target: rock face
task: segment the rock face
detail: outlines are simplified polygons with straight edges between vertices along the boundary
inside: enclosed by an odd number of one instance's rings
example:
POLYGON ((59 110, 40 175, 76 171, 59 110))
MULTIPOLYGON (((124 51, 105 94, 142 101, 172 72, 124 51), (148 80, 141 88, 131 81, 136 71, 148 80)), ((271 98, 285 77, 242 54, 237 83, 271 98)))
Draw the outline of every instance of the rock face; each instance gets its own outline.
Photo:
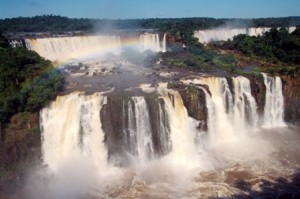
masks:
POLYGON ((168 87, 172 89, 177 90, 180 94, 187 110, 189 116, 199 121, 199 125, 198 126, 199 130, 203 131, 207 131, 207 111, 205 94, 203 90, 202 89, 195 86, 190 86, 182 84, 175 83, 173 84, 169 84, 168 87))
MULTIPOLYGON (((114 160, 109 159, 109 161, 116 165, 123 166, 118 164, 125 164, 129 161, 124 159, 124 157, 128 157, 123 153, 129 153, 135 155, 138 153, 139 137, 134 136, 139 129, 138 125, 142 125, 141 128, 145 129, 151 133, 153 155, 161 156, 169 152, 170 148, 161 143, 169 138, 162 139, 161 125, 168 127, 167 115, 163 100, 159 98, 157 94, 153 93, 136 96, 132 93, 127 92, 121 93, 117 92, 107 96, 107 104, 105 104, 101 110, 101 121, 103 130, 105 133, 105 142, 109 152, 108 157, 114 157, 114 160), (139 112, 142 110, 135 110, 139 108, 135 99, 139 98, 145 100, 144 107, 146 112, 139 112), (140 116, 149 118, 149 123, 145 124, 140 122, 140 116), (121 159, 116 159, 116 157, 120 157, 121 159)), ((167 137, 168 132, 164 132, 167 137)))
POLYGON ((251 92, 252 96, 254 97, 257 104, 257 111, 259 115, 263 115, 265 103, 265 101, 266 87, 264 83, 263 77, 260 73, 259 75, 250 74, 245 76, 250 80, 251 92))
POLYGON ((283 93, 285 100, 285 118, 284 116, 285 121, 291 123, 300 124, 300 75, 294 74, 295 75, 283 76, 281 77, 283 82, 283 93))
POLYGON ((39 159, 41 152, 41 144, 39 124, 39 118, 37 113, 29 113, 27 114, 18 114, 12 117, 10 121, 1 131, 0 158, 0 190, 11 192, 14 192, 15 188, 22 184, 24 172, 28 167, 33 165, 35 161, 39 159))

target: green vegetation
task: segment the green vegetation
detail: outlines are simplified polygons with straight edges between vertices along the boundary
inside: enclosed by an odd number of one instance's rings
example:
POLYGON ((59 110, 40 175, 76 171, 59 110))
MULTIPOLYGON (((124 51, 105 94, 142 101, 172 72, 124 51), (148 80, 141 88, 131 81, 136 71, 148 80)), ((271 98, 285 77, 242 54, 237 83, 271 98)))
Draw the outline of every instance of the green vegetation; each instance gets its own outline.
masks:
POLYGON ((229 40, 225 42, 215 42, 212 46, 220 48, 224 50, 231 50, 236 51, 240 53, 244 56, 250 57, 253 60, 258 60, 261 62, 265 62, 273 67, 265 67, 261 70, 271 73, 290 74, 295 73, 300 73, 300 28, 297 28, 293 33, 289 33, 286 29, 283 28, 279 30, 275 29, 271 29, 271 31, 265 33, 261 36, 253 36, 241 35, 235 36, 232 41, 229 40))
POLYGON ((27 111, 32 112, 37 111, 48 103, 52 99, 54 98, 63 85, 63 77, 60 71, 52 69, 51 62, 40 57, 37 53, 21 48, 13 48, 7 47, 7 42, 0 36, 0 122, 4 122, 15 113, 27 111))
POLYGON ((237 27, 245 26, 260 27, 266 26, 269 27, 280 27, 300 25, 300 17, 267 18, 249 19, 229 19, 199 18, 167 18, 161 19, 157 18, 153 19, 136 19, 120 20, 98 19, 73 19, 65 17, 50 15, 42 15, 44 16, 26 17, 22 17, 0 20, 0 30, 7 32, 53 32, 76 31, 84 31, 105 30, 109 27, 115 29, 158 29, 165 32, 177 33, 178 32, 193 31, 199 29, 205 29, 219 26, 227 24, 237 27))
POLYGON ((90 19, 72 19, 65 17, 49 15, 43 15, 45 16, 25 17, 20 17, 0 20, 0 29, 4 32, 49 32, 72 31, 78 31, 76 30, 85 31, 92 30, 93 27, 90 19))
POLYGON ((166 65, 182 67, 192 67, 195 69, 199 69, 204 72, 215 71, 216 69, 220 69, 225 70, 231 73, 235 72, 236 61, 234 57, 230 55, 221 54, 204 46, 203 44, 199 43, 198 39, 194 37, 194 29, 186 27, 178 30, 180 32, 174 33, 177 34, 182 35, 183 41, 186 46, 186 48, 175 44, 171 46, 171 52, 168 52, 162 55, 163 59, 163 64, 166 65))
POLYGON ((163 60, 162 64, 169 66, 186 67, 190 67, 199 70, 203 72, 209 72, 214 71, 217 69, 222 69, 227 71, 231 73, 235 72, 235 60, 232 56, 219 54, 215 52, 205 48, 201 49, 201 48, 196 49, 202 53, 194 54, 188 50, 183 53, 174 53, 170 52, 166 53, 162 56, 163 60))

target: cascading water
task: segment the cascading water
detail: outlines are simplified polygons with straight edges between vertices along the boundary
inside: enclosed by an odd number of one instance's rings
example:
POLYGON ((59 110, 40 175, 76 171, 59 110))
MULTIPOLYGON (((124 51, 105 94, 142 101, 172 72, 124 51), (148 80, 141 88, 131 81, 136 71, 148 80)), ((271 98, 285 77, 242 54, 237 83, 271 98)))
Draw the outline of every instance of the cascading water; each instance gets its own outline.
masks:
POLYGON ((65 61, 69 59, 76 58, 91 56, 100 55, 104 53, 111 52, 119 55, 121 48, 120 37, 116 36, 77 36, 75 37, 66 37, 48 38, 26 39, 25 40, 26 45, 27 49, 33 50, 43 57, 48 59, 52 61, 65 61))
POLYGON ((187 165, 191 167, 196 166, 195 162, 199 160, 197 158, 193 159, 188 158, 191 156, 196 157, 197 151, 195 144, 195 138, 197 133, 196 129, 196 125, 191 118, 188 117, 188 114, 181 97, 176 91, 169 90, 162 87, 161 94, 165 103, 169 119, 170 127, 170 137, 172 145, 172 149, 171 154, 172 160, 180 164, 185 163, 189 164, 187 165))
POLYGON ((246 34, 246 29, 217 29, 215 30, 203 30, 195 31, 194 36, 199 39, 199 42, 203 43, 207 43, 211 41, 215 41, 232 39, 235 35, 242 34, 246 34))
POLYGON ((166 52, 166 34, 164 34, 162 42, 160 41, 159 34, 153 34, 148 33, 140 35, 139 41, 140 43, 140 49, 141 51, 150 50, 154 52, 166 52))
POLYGON ((164 34, 163 37, 162 48, 162 52, 166 52, 167 51, 166 42, 166 34, 164 34))
MULTIPOLYGON (((122 114, 121 119, 121 126, 124 136, 120 137, 126 145, 128 152, 137 157, 140 162, 147 162, 157 157, 156 152, 161 151, 164 156, 170 152, 176 157, 175 159, 184 161, 188 154, 196 154, 199 146, 195 142, 196 138, 201 132, 197 130, 198 122, 189 116, 182 99, 177 91, 168 89, 164 86, 159 86, 158 90, 161 100, 155 101, 156 105, 155 113, 150 111, 146 100, 143 96, 130 97, 129 100, 122 102, 121 110, 122 114), (152 122, 152 120, 156 118, 157 122, 152 122)), ((89 147, 92 137, 97 131, 103 134, 99 117, 101 106, 105 104, 105 98, 99 94, 95 94, 91 96, 86 96, 76 93, 63 97, 59 97, 49 108, 45 108, 41 113, 41 126, 43 130, 43 140, 44 162, 55 169, 64 156, 74 155, 77 156, 85 154, 95 156, 93 150, 89 147), (56 114, 62 115, 59 121, 52 120, 56 114), (50 150, 50 148, 55 148, 58 150, 50 150), (54 134, 51 129, 56 129, 54 134), (60 147, 52 147, 57 144, 60 147)), ((246 135, 251 131, 258 128, 258 117, 256 101, 251 93, 250 82, 246 77, 232 77, 232 87, 231 89, 226 78, 210 77, 206 77, 185 81, 185 83, 192 83, 199 88, 205 93, 207 112, 207 131, 210 142, 215 143, 236 140, 246 135), (207 84, 207 88, 202 87, 207 84)), ((263 127, 267 127, 284 126, 283 117, 283 101, 281 81, 279 77, 274 78, 268 77, 264 73, 264 78, 266 86, 266 98, 263 127)), ((103 147, 101 153, 105 153, 103 147)), ((99 148, 95 152, 100 153, 99 148)), ((112 121, 111 126, 116 121, 112 121)), ((111 132, 105 132, 107 135, 111 132)))
POLYGON ((23 45, 23 44, 21 40, 9 40, 9 42, 10 46, 14 48, 21 47, 22 49, 23 45))
MULTIPOLYGON (((138 157, 140 162, 145 162, 149 160, 154 157, 154 153, 152 135, 151 131, 150 120, 147 105, 145 99, 142 97, 133 97, 132 99, 134 103, 135 121, 135 128, 136 126, 135 132, 131 132, 136 135, 136 148, 138 157)), ((128 118, 132 120, 128 123, 132 124, 134 121, 132 116, 128 118)), ((128 111, 131 113, 134 111, 128 111)), ((132 126, 134 125, 129 125, 132 126)))
POLYGON ((234 130, 234 125, 232 125, 231 114, 235 113, 232 109, 233 105, 232 104, 232 96, 227 82, 225 78, 218 78, 212 77, 210 78, 196 79, 191 82, 198 84, 203 84, 208 85, 211 96, 206 99, 208 107, 208 111, 211 118, 207 118, 214 121, 213 124, 209 122, 207 123, 214 126, 207 126, 210 133, 211 140, 218 141, 230 140, 235 139, 234 130))
POLYGON ((235 116, 234 120, 238 123, 240 123, 243 125, 242 128, 251 127, 256 127, 258 121, 258 117, 256 109, 257 109, 256 101, 255 100, 251 93, 250 81, 246 78, 241 76, 239 77, 233 78, 234 84, 234 91, 235 95, 234 102, 235 106, 234 108, 235 116))
POLYGON ((240 77, 232 78, 233 82, 233 94, 230 89, 227 80, 224 78, 209 77, 207 78, 195 79, 192 81, 186 81, 186 83, 193 83, 197 85, 204 84, 208 86, 210 93, 210 95, 206 90, 200 86, 205 93, 208 113, 208 128, 210 139, 214 142, 218 141, 235 140, 240 136, 245 135, 246 131, 256 127, 258 119, 256 102, 254 98, 251 93, 250 81, 244 77, 240 77))
MULTIPOLYGON (((250 81, 244 77, 239 76, 230 78, 212 77, 201 77, 191 80, 182 80, 177 87, 168 88, 167 84, 161 83, 150 91, 142 95, 137 96, 129 91, 120 96, 113 93, 86 95, 77 92, 58 98, 48 107, 42 110, 40 114, 42 131, 42 137, 43 161, 51 171, 59 171, 62 164, 67 161, 75 159, 91 162, 99 169, 90 172, 100 173, 105 172, 110 180, 100 178, 97 185, 93 184, 92 188, 101 187, 101 191, 95 191, 95 198, 115 197, 126 198, 156 198, 161 195, 163 199, 170 194, 177 198, 196 198, 210 196, 232 196, 237 190, 234 186, 236 177, 245 174, 252 180, 256 182, 259 176, 269 172, 269 166, 273 166, 270 173, 277 169, 278 163, 274 164, 274 160, 269 158, 269 153, 274 152, 272 146, 263 139, 256 139, 260 126, 256 102, 251 93, 250 81), (190 97, 198 97, 199 102, 192 108, 201 110, 201 103, 205 102, 207 110, 207 119, 200 122, 207 122, 207 129, 199 128, 199 121, 191 117, 187 99, 191 99, 180 93, 192 87, 196 88, 190 97), (113 156, 118 156, 115 160, 125 162, 122 164, 115 164, 113 156), (251 160, 256 160, 261 157, 252 169, 251 160), (205 97, 204 101, 199 96, 205 97)), ((273 125, 282 121, 283 108, 282 87, 280 77, 272 78, 264 74, 266 88, 266 96, 264 124, 269 123, 273 125), (266 119, 267 114, 275 116, 266 119)), ((283 165, 278 167, 281 172, 287 166, 283 165)))
MULTIPOLYGON (((261 35, 266 32, 270 31, 271 28, 267 27, 261 27, 259 28, 235 28, 231 29, 227 28, 222 28, 211 30, 199 30, 194 32, 194 36, 199 39, 199 42, 203 43, 207 43, 211 41, 218 41, 223 40, 225 41, 229 39, 233 39, 233 37, 239 34, 246 34, 250 36, 257 36, 261 35)), ((295 29, 295 27, 288 27, 287 29, 290 33, 294 31, 295 29)))
MULTIPOLYGON (((102 55, 106 53, 112 53, 118 55, 121 53, 123 48, 131 47, 135 48, 136 47, 141 51, 150 50, 154 52, 166 52, 166 34, 164 34, 161 41, 159 34, 146 33, 140 35, 139 38, 127 41, 126 39, 121 43, 121 36, 85 36, 63 37, 38 38, 34 39, 25 39, 26 48, 30 50, 36 51, 41 56, 52 61, 64 62, 71 59, 80 58, 94 58, 102 55)), ((12 47, 21 47, 22 42, 11 40, 10 43, 12 47)))
POLYGON ((264 83, 266 87, 265 106, 264 111, 264 122, 263 127, 268 128, 281 127, 286 126, 283 120, 284 111, 283 106, 284 108, 284 101, 282 91, 282 83, 280 78, 278 77, 270 77, 263 73, 264 81, 264 83))
POLYGON ((52 171, 56 171, 59 167, 67 161, 78 160, 76 159, 86 158, 94 162, 94 163, 98 169, 105 168, 107 163, 107 152, 104 143, 104 134, 102 131, 99 115, 100 109, 106 102, 106 98, 97 93, 89 96, 86 96, 80 93, 72 93, 70 95, 59 97, 48 107, 43 109, 40 114, 41 121, 40 122, 41 128, 43 132, 42 137, 43 143, 42 147, 43 155, 43 161, 52 171))

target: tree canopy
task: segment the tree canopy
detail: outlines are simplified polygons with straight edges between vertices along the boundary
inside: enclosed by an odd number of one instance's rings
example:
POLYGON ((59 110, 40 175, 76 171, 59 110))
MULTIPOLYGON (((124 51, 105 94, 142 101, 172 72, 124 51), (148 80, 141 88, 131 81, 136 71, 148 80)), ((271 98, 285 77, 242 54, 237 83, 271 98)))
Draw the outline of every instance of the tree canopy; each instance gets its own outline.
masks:
POLYGON ((11 48, 6 46, 7 42, 0 36, 0 122, 6 121, 14 113, 26 111, 37 111, 48 103, 52 99, 53 99, 62 88, 63 84, 63 77, 60 71, 53 69, 50 61, 44 59, 35 52, 22 48, 11 48))
POLYGON ((260 36, 255 37, 257 36, 239 35, 234 37, 232 41, 229 40, 222 45, 222 48, 240 51, 242 53, 247 56, 256 56, 264 58, 272 62, 277 62, 277 61, 289 64, 300 65, 300 29, 298 28, 294 32, 290 34, 287 30, 283 28, 279 30, 274 28, 260 36))
POLYGON ((300 25, 300 17, 265 18, 249 19, 219 19, 203 17, 199 18, 161 18, 139 19, 114 20, 106 19, 90 19, 82 18, 78 19, 52 15, 41 15, 43 16, 9 18, 0 20, 0 31, 7 32, 53 32, 76 31, 94 31, 112 29, 158 29, 165 32, 179 32, 183 30, 188 31, 186 30, 192 31, 200 29, 214 28, 223 25, 235 27, 265 27, 263 26, 272 27, 283 27, 300 25))

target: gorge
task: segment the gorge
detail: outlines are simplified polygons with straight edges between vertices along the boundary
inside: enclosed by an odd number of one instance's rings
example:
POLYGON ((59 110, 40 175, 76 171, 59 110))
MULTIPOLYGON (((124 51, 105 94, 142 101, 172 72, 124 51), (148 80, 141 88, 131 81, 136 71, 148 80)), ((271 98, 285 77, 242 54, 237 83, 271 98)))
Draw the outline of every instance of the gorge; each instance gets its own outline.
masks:
MULTIPOLYGON (((22 197, 34 199, 129 198, 249 198, 257 197, 283 198, 287 195, 291 198, 297 198, 299 194, 298 188, 300 184, 298 179, 300 159, 298 159, 300 134, 297 124, 300 120, 299 89, 300 82, 297 76, 273 75, 258 72, 238 74, 219 73, 206 73, 188 68, 178 68, 161 64, 163 58, 151 60, 152 66, 143 66, 127 55, 137 56, 141 62, 145 60, 143 56, 151 50, 153 54, 168 51, 167 33, 144 33, 128 37, 103 35, 63 37, 27 38, 10 42, 13 47, 23 46, 58 64, 60 70, 64 72, 66 77, 66 88, 48 105, 39 112, 35 124, 27 123, 22 124, 29 129, 36 128, 40 129, 40 144, 27 150, 40 150, 38 165, 28 176, 22 197)), ((8 153, 19 157, 19 142, 7 148, 8 153)))

